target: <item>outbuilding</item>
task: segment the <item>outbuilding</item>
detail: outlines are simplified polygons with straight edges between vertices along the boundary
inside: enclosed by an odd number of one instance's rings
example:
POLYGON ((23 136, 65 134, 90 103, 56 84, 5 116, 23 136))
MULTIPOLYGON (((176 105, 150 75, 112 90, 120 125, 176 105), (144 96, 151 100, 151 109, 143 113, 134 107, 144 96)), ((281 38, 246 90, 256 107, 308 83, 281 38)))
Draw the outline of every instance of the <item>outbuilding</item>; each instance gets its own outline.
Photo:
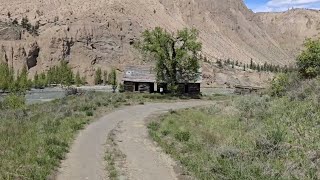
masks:
MULTIPOLYGON (((156 74, 155 69, 151 66, 129 66, 124 69, 126 70, 125 71, 123 77, 124 90, 127 92, 145 92, 152 93, 156 92, 161 93, 170 93, 168 89, 168 86, 166 82, 157 83, 156 78, 156 74)), ((200 76, 196 82, 183 82, 181 81, 178 85, 178 91, 182 94, 192 94, 190 95, 200 94, 200 91, 202 78, 201 74, 200 76)))
POLYGON ((127 92, 147 92, 152 93, 155 91, 155 87, 156 79, 153 68, 150 66, 127 66, 125 70, 123 78, 124 90, 127 92))

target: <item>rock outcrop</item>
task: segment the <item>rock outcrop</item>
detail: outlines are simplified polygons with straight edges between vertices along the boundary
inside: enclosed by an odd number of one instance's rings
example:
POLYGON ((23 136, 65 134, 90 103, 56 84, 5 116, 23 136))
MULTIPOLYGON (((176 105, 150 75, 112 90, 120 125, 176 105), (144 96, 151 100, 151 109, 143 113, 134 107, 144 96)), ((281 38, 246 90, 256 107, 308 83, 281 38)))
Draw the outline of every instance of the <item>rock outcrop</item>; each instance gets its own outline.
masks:
MULTIPOLYGON (((0 54, 1 62, 5 56, 8 63, 12 63, 16 69, 20 69, 23 65, 28 65, 31 77, 36 71, 45 71, 54 65, 58 64, 60 60, 66 60, 74 70, 79 72, 91 81, 97 67, 107 70, 111 67, 115 67, 120 70, 126 65, 143 63, 141 56, 133 47, 134 42, 139 39, 141 33, 146 29, 161 26, 169 31, 174 32, 185 27, 194 27, 200 31, 200 39, 203 44, 203 54, 209 61, 214 62, 218 59, 230 59, 245 63, 249 63, 252 58, 257 64, 265 62, 282 65, 294 62, 295 57, 305 37, 317 35, 319 31, 316 21, 320 17, 318 12, 304 10, 292 17, 294 26, 289 26, 286 17, 291 16, 285 13, 280 15, 271 13, 261 14, 255 14, 245 6, 242 0, 121 0, 71 0, 67 1, 63 0, 38 1, 34 0, 3 0, 0 6, 0 20, 7 23, 0 23, 0 45, 4 47, 0 54), (34 36, 21 27, 7 24, 16 18, 20 20, 26 15, 33 25, 39 22, 39 36, 34 36), (308 13, 309 24, 302 21, 295 21, 295 19, 304 19, 308 13), (307 27, 309 33, 303 34, 300 24, 307 27)), ((216 67, 212 67, 204 63, 204 70, 207 77, 220 77, 220 73, 228 75, 216 67)), ((207 78, 205 83, 227 81, 229 78, 207 78)), ((230 70, 235 75, 242 74, 241 70, 230 70)), ((259 77, 259 73, 252 73, 251 76, 259 77)))

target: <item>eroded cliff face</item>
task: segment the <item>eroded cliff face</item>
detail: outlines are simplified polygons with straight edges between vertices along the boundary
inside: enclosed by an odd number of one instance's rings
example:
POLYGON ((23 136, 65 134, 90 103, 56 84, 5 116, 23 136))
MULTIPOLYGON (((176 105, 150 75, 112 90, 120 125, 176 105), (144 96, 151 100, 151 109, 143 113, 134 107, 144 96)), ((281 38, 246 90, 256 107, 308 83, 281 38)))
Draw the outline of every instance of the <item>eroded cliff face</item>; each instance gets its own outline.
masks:
MULTIPOLYGON (((0 0, 5 2, 0 4, 0 21, 5 22, 12 22, 16 17, 19 21, 26 15, 33 25, 38 21, 40 25, 39 36, 33 36, 24 29, 7 24, 0 23, 0 43, 1 47, 0 60, 13 64, 16 69, 20 69, 24 65, 28 65, 31 77, 37 71, 45 71, 52 66, 58 64, 60 60, 66 60, 74 70, 86 76, 90 83, 93 79, 94 72, 97 67, 107 70, 115 66, 120 72, 126 64, 142 64, 141 55, 133 47, 133 43, 138 40, 141 33, 146 29, 161 26, 169 31, 174 32, 185 27, 194 27, 200 31, 200 39, 203 44, 203 54, 210 61, 214 62, 218 59, 234 59, 248 64, 251 58, 258 63, 266 62, 283 65, 294 61, 293 49, 301 47, 301 39, 292 46, 286 46, 292 39, 288 36, 276 35, 277 26, 272 26, 271 31, 266 16, 255 14, 247 8, 241 0, 133 0, 71 0, 67 1, 63 0, 40 1, 32 0, 0 0), (10 11, 10 17, 7 16, 10 11)), ((211 85, 219 81, 221 70, 204 63, 205 84, 211 85)), ((238 80, 238 74, 242 74, 241 70, 231 70, 224 75, 238 80)), ((260 77, 259 73, 251 73, 253 79, 260 77)), ((266 79, 270 79, 269 75, 263 75, 262 82, 266 79)), ((229 82, 222 82, 229 78, 220 78, 222 84, 229 82)), ((240 77, 239 84, 246 83, 240 77)))
POLYGON ((288 52, 288 54, 292 54, 295 56, 300 52, 303 47, 302 44, 306 38, 318 38, 320 31, 320 11, 316 10, 293 9, 285 12, 275 13, 259 13, 255 16, 259 17, 259 22, 257 22, 261 28, 265 29, 273 38, 277 40, 281 48, 288 52))

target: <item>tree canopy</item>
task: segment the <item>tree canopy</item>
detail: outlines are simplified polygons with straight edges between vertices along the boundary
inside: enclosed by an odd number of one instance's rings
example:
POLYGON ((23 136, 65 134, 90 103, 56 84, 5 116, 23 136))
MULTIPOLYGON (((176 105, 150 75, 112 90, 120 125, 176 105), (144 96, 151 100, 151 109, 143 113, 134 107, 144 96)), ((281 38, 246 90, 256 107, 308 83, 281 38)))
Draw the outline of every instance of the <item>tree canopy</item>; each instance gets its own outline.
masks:
POLYGON ((320 39, 314 40, 308 39, 304 44, 304 45, 306 49, 298 56, 297 60, 297 64, 299 71, 301 75, 307 78, 313 78, 319 75, 320 73, 320 39))
POLYGON ((142 36, 143 40, 137 45, 143 52, 151 54, 155 58, 156 62, 156 73, 158 82, 163 82, 168 83, 169 89, 173 91, 178 83, 194 82, 198 79, 199 75, 199 70, 200 66, 199 62, 200 58, 200 52, 202 49, 202 44, 197 41, 199 33, 196 29, 186 29, 180 30, 174 35, 159 27, 157 27, 153 30, 146 30, 142 36))
POLYGON ((109 82, 109 84, 113 85, 112 86, 113 92, 115 92, 117 88, 118 84, 117 78, 117 74, 116 69, 112 68, 112 69, 110 73, 108 78, 109 82))

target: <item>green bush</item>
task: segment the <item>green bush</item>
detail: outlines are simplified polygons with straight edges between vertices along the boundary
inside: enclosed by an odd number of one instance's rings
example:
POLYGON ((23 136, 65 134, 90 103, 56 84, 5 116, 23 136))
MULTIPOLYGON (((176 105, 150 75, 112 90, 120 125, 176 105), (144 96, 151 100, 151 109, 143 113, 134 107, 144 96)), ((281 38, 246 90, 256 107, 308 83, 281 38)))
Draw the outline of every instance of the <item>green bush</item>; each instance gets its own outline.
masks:
POLYGON ((120 83, 119 86, 119 91, 120 93, 124 93, 125 91, 125 89, 124 84, 120 83))
POLYGON ((148 125, 148 129, 152 130, 153 131, 158 131, 160 127, 160 124, 157 122, 152 122, 148 125))
POLYGON ((282 73, 278 74, 272 81, 271 84, 271 96, 276 96, 280 97, 284 95, 285 95, 287 88, 289 84, 289 79, 287 74, 282 73))
POLYGON ((176 139, 181 142, 185 142, 189 141, 191 135, 190 132, 186 131, 180 131, 176 133, 175 136, 176 139))
POLYGON ((24 96, 15 94, 8 94, 10 95, 6 96, 2 104, 3 107, 12 109, 16 109, 21 108, 25 106, 25 103, 26 101, 24 96))
POLYGON ((93 111, 92 110, 88 110, 87 112, 86 110, 86 116, 93 116, 93 111))
POLYGON ((315 40, 307 39, 304 45, 306 49, 298 56, 297 61, 297 65, 300 73, 306 78, 313 78, 319 75, 320 73, 320 39, 315 40))

